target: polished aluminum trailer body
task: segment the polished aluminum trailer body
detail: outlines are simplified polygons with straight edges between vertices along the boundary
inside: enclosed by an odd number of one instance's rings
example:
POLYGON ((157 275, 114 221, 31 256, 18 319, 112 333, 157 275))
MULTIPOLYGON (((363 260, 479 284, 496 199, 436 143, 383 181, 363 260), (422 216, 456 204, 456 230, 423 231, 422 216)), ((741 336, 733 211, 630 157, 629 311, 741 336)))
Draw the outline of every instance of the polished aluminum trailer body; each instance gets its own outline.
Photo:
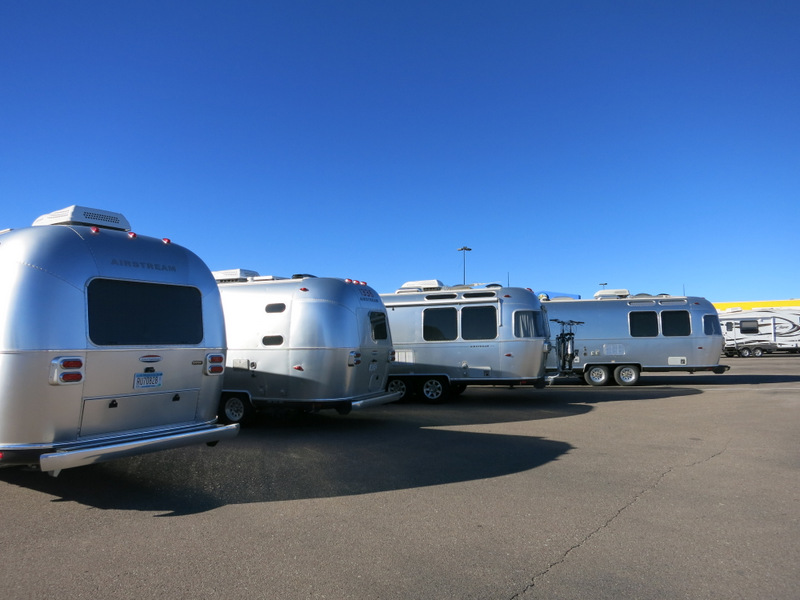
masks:
POLYGON ((367 285, 357 281, 302 275, 286 278, 259 276, 257 272, 235 269, 213 273, 219 284, 225 316, 228 346, 226 370, 220 412, 221 418, 233 422, 246 419, 252 411, 278 405, 313 411, 329 408, 341 413, 398 400, 399 394, 386 391, 389 364, 393 357, 392 340, 387 321, 386 310, 377 293, 367 285))
POLYGON ((530 385, 541 387, 545 382, 545 357, 549 349, 547 322, 543 318, 539 300, 530 290, 514 287, 468 285, 447 287, 436 279, 405 283, 396 293, 380 295, 388 310, 397 360, 390 366, 390 389, 396 389, 407 395, 413 392, 420 393, 426 401, 441 401, 450 393, 457 393, 469 385, 530 385))
POLYGON ((745 357, 754 356, 758 357, 767 352, 777 351, 800 352, 800 306, 791 307, 783 306, 770 308, 757 308, 746 310, 731 308, 718 312, 725 341, 725 354, 732 356, 739 355, 745 357))
POLYGON ((0 465, 31 464, 53 474, 67 468, 198 442, 213 443, 236 435, 238 428, 216 424, 216 411, 224 367, 224 325, 217 286, 206 265, 193 253, 166 240, 134 235, 123 215, 82 207, 71 207, 39 218, 32 227, 0 233, 0 408, 0 465))
MULTIPOLYGON (((541 302, 550 321, 552 339, 557 340, 562 324, 573 322, 574 351, 566 373, 581 375, 592 385, 603 385, 615 380, 622 385, 633 385, 639 382, 639 374, 644 371, 682 371, 687 372, 704 371, 723 372, 728 368, 719 364, 723 341, 718 316, 712 304, 704 298, 642 295, 632 296, 625 290, 606 290, 597 293, 594 299, 552 299, 541 302)), ((554 351, 548 360, 548 372, 558 375, 560 354, 554 351)))

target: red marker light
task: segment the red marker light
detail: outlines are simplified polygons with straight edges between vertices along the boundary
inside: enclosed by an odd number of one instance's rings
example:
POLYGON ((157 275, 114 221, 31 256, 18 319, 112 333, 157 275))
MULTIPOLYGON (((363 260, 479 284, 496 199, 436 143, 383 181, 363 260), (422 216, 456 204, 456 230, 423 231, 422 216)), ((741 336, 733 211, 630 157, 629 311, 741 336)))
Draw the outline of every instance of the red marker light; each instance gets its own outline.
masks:
POLYGON ((299 289, 299 291, 306 292, 310 291, 308 289, 308 288, 303 287, 299 289))
POLYGON ((60 367, 63 369, 79 369, 83 367, 82 360, 78 359, 65 359, 60 362, 60 367))
POLYGON ((91 233, 94 234, 98 234, 100 230, 99 227, 95 226, 91 226, 90 229, 91 233))
POLYGON ((213 365, 208 368, 208 372, 211 374, 219 374, 223 372, 224 371, 224 367, 220 365, 213 365))
POLYGON ((135 232, 129 231, 127 234, 130 239, 134 239, 138 236, 137 235, 135 232))
POLYGON ((60 381, 64 383, 73 383, 82 381, 83 376, 80 372, 64 372, 59 377, 60 381))
POLYGON ((171 242, 172 241, 168 238, 163 238, 162 241, 165 244, 170 244, 171 242))
POLYGON ((304 369, 301 365, 297 365, 292 368, 295 370, 300 371, 304 371, 304 369))

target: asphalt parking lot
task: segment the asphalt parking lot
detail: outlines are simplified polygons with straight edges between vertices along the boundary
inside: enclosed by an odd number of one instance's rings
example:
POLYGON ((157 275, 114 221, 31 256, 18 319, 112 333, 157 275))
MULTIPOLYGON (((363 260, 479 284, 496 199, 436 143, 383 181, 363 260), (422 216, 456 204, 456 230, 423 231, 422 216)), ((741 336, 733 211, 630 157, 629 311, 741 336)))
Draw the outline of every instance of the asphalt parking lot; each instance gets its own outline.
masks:
POLYGON ((315 599, 455 599, 700 598, 795 599, 800 588, 800 355, 776 355, 755 359, 722 359, 733 368, 726 374, 643 375, 640 386, 593 388, 572 381, 544 389, 472 388, 447 405, 393 404, 343 416, 336 414, 265 416, 233 440, 213 448, 196 446, 65 471, 57 478, 21 469, 0 470, 0 506, 2 510, 0 586, 4 598, 315 599))

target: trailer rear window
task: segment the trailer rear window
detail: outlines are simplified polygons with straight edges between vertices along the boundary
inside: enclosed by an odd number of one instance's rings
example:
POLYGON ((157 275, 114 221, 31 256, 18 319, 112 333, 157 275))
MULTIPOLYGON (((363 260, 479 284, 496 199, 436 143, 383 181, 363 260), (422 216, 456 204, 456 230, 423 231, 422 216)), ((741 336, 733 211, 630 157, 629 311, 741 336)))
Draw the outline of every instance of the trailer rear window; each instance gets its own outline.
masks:
POLYGON ((370 312, 369 314, 371 329, 372 339, 377 341, 380 340, 384 340, 388 339, 388 331, 386 314, 381 312, 370 312))
POLYGON ((661 315, 662 329, 663 336, 689 336, 691 333, 690 316, 688 311, 678 310, 680 311, 662 311, 661 315))
POLYGON ((94 344, 114 346, 141 345, 178 345, 199 344, 203 339, 202 297, 199 290, 193 287, 125 281, 98 278, 91 281, 87 287, 89 330, 89 337, 94 344))
POLYGON ((466 307, 461 310, 461 328, 462 338, 466 340, 482 340, 495 339, 497 336, 497 319, 496 308, 493 306, 482 306, 478 307, 466 307))
POLYGON ((718 316, 709 314, 703 316, 704 333, 706 335, 722 335, 722 332, 720 322, 718 316))
POLYGON ((455 340, 457 337, 457 312, 455 308, 431 308, 423 311, 423 339, 427 341, 440 341, 455 340))
POLYGON ((544 322, 541 311, 521 310, 514 313, 514 336, 518 338, 523 338, 546 337, 544 322))

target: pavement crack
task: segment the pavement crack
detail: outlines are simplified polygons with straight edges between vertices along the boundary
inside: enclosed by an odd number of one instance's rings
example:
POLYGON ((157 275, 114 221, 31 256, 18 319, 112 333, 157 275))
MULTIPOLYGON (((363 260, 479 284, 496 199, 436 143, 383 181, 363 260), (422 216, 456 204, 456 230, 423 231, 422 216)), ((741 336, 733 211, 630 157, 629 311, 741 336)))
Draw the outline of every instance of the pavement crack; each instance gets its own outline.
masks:
POLYGON ((691 468, 715 459, 727 450, 730 440, 728 440, 721 450, 706 457, 687 464, 673 466, 667 469, 658 476, 652 484, 636 493, 631 499, 604 522, 588 534, 580 541, 566 549, 557 560, 550 563, 546 568, 535 575, 523 590, 512 596, 509 600, 518 600, 531 589, 554 568, 563 563, 572 552, 583 546, 598 534, 607 528, 618 518, 647 494, 656 489, 666 477, 678 469, 691 468))

